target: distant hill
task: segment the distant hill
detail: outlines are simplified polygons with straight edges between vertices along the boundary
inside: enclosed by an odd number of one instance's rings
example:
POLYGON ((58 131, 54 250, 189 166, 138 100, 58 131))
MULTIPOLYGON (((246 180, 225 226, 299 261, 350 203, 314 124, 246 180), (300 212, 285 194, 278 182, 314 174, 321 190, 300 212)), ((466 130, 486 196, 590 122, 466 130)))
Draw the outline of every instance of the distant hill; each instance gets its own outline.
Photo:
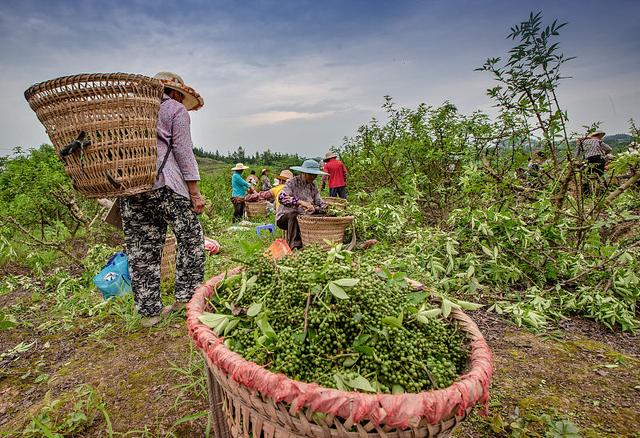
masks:
POLYGON ((603 141, 612 147, 614 152, 621 152, 627 149, 630 142, 633 141, 633 137, 629 135, 625 134, 615 134, 613 135, 608 135, 604 137, 603 141))

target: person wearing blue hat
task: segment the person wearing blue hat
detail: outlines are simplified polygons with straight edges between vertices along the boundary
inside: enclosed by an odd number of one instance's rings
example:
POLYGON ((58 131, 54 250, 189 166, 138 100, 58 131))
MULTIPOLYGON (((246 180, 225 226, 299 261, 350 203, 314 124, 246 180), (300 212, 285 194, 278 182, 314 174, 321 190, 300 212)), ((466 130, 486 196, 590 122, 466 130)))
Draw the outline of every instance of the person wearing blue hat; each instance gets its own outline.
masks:
POLYGON ((316 160, 309 159, 304 161, 301 166, 296 166, 290 167, 291 170, 300 172, 300 174, 288 180, 278 196, 279 207, 276 212, 276 225, 280 228, 287 231, 287 243, 291 249, 297 249, 302 248, 302 242, 299 228, 297 220, 298 215, 303 214, 312 214, 324 210, 325 205, 315 184, 315 180, 318 175, 328 175, 320 169, 319 164, 316 160))

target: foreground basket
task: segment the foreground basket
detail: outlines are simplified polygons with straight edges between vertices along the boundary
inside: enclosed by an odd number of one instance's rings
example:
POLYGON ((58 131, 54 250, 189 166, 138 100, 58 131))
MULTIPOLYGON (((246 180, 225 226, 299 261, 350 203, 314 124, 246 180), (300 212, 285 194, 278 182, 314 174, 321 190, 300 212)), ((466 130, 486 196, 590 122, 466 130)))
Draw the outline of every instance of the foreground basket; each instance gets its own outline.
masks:
POLYGON ((471 352, 468 372, 446 389, 415 394, 366 394, 340 391, 292 380, 281 374, 275 374, 229 350, 210 328, 197 319, 207 308, 208 299, 214 292, 216 286, 228 276, 240 272, 238 268, 213 278, 197 289, 187 308, 187 320, 190 336, 205 358, 210 405, 212 411, 214 432, 217 438, 272 438, 276 437, 353 438, 407 438, 448 437, 456 425, 466 417, 477 403, 487 406, 492 369, 491 351, 475 323, 463 311, 453 310, 451 315, 467 335, 471 346, 471 352))
POLYGON ((267 200, 260 200, 262 201, 245 202, 245 210, 248 218, 252 218, 263 217, 267 216, 267 200))
POLYGON ((175 277, 176 263, 176 251, 177 241, 175 235, 168 235, 166 238, 161 259, 161 266, 160 275, 162 281, 169 281, 175 277))
POLYGON ((354 216, 335 217, 331 217, 315 215, 299 215, 297 219, 299 226, 303 245, 307 245, 316 244, 324 248, 329 248, 331 244, 342 243, 346 229, 353 223, 354 216))
POLYGON ((325 197, 323 198, 322 198, 324 203, 330 206, 343 211, 347 209, 347 207, 348 203, 346 199, 344 199, 337 197, 325 197))
POLYGON ((57 152, 62 158, 66 172, 72 178, 74 188, 87 197, 109 198, 133 195, 151 189, 155 181, 157 165, 157 141, 156 124, 163 88, 160 81, 145 76, 120 73, 86 74, 63 77, 37 84, 25 91, 25 97, 43 125, 57 152))

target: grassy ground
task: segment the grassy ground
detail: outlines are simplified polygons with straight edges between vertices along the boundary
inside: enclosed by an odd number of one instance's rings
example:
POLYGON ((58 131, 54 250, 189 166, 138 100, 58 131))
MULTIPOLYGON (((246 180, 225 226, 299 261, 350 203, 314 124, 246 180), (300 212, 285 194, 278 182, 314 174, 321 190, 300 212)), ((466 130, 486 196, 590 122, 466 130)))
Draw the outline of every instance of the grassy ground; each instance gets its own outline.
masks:
MULTIPOLYGON (((200 356, 191 346, 184 321, 184 313, 174 315, 153 329, 141 329, 130 296, 104 303, 78 268, 63 261, 48 267, 47 282, 34 280, 31 272, 12 263, 1 267, 0 309, 15 318, 17 326, 0 332, 0 436, 199 436, 208 435, 208 406, 200 356)), ((563 321, 557 329, 538 336, 517 328, 493 314, 482 310, 471 313, 485 335, 494 353, 495 367, 489 418, 483 419, 474 413, 454 434, 459 437, 506 436, 568 436, 574 423, 584 437, 637 437, 640 421, 640 337, 611 332, 592 322, 576 319, 563 321)), ((223 253, 207 258, 207 276, 233 265, 242 251, 241 240, 256 245, 267 245, 269 238, 257 238, 253 230, 243 231, 221 231, 211 236, 222 241, 223 253)), ((84 255, 91 244, 88 239, 73 246, 77 255, 84 255)), ((105 239, 113 246, 118 244, 118 236, 105 239)), ((171 302, 170 294, 165 293, 164 300, 171 302)))

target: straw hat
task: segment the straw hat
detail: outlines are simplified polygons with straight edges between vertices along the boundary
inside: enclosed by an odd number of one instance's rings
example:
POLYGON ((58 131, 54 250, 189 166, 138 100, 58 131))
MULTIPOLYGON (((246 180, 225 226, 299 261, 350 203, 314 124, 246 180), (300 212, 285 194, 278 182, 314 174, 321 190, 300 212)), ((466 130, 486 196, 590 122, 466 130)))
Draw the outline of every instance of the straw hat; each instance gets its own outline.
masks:
POLYGON ((337 158, 337 155, 335 153, 331 152, 327 152, 325 155, 324 161, 327 161, 333 158, 337 158))
POLYGON ((269 169, 263 168, 261 171, 261 175, 264 175, 267 171, 269 169))
POLYGON ((204 104, 203 98, 192 88, 186 85, 185 84, 183 79, 177 74, 170 72, 159 72, 153 78, 160 80, 166 88, 169 88, 177 91, 184 95, 183 105, 185 106, 188 111, 197 110, 201 108, 204 104))
POLYGON ((280 174, 276 176, 277 179, 283 181, 285 181, 294 177, 293 173, 291 171, 284 169, 286 170, 282 170, 280 174))
POLYGON ((296 166, 290 167, 291 170, 298 171, 303 173, 319 175, 327 175, 329 174, 320 170, 319 164, 316 160, 308 159, 303 162, 301 166, 296 166))
POLYGON ((243 163, 237 163, 231 170, 235 171, 240 170, 244 170, 249 169, 249 167, 244 165, 243 163))
POLYGON ((592 132, 587 135, 587 138, 590 138, 602 136, 604 137, 605 136, 605 132, 598 130, 592 132))

